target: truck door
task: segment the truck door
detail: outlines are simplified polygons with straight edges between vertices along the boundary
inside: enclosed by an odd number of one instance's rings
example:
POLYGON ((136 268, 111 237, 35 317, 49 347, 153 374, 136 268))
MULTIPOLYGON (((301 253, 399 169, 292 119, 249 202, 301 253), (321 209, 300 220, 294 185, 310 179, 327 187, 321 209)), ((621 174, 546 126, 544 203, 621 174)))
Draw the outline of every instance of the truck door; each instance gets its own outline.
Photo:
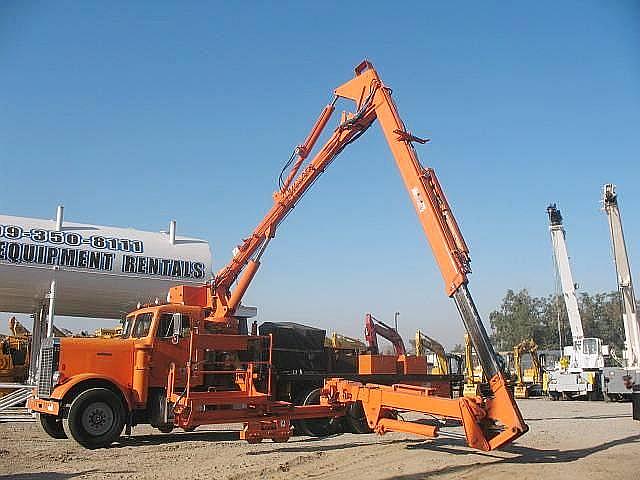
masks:
POLYGON ((167 377, 170 364, 173 362, 176 366, 175 375, 175 386, 184 386, 186 381, 186 366, 189 354, 189 348, 191 320, 190 316, 184 313, 170 312, 161 312, 158 319, 154 342, 154 351, 151 363, 151 386, 156 387, 165 387, 167 383, 167 377), (180 322, 179 334, 175 335, 174 322, 180 322))

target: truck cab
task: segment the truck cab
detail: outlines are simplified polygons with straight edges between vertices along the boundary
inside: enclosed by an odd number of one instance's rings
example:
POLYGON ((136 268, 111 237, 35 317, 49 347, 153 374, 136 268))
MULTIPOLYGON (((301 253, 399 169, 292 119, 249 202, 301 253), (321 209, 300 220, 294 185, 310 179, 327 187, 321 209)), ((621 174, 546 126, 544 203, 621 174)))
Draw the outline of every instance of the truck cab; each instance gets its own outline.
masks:
MULTIPOLYGON (((166 420, 166 387, 170 366, 174 365, 174 381, 177 388, 184 387, 186 380, 186 367, 189 358, 190 333, 193 328, 202 327, 205 311, 200 307, 177 304, 145 306, 127 315, 123 322, 123 334, 115 338, 46 338, 41 347, 41 358, 34 397, 29 401, 29 408, 38 413, 43 430, 55 438, 64 438, 70 434, 81 444, 88 447, 101 446, 110 439, 109 443, 119 436, 125 424, 129 426, 139 423, 149 423, 163 431, 168 431, 174 426, 166 420)), ((203 378, 192 378, 192 385, 197 386, 203 378)))

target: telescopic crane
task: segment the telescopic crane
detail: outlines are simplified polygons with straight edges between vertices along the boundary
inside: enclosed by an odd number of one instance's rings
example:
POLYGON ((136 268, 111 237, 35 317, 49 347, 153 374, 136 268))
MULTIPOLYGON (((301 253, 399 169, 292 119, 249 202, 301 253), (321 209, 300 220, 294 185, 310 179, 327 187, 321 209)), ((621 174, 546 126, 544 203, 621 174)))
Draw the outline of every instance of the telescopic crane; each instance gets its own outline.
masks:
MULTIPOLYGON (((151 332, 155 331, 157 322, 171 322, 177 347, 171 358, 187 353, 186 362, 173 361, 164 382, 167 394, 166 405, 160 401, 158 422, 163 427, 178 426, 187 430, 199 425, 219 423, 244 423, 243 438, 254 442, 268 437, 279 441, 288 439, 290 419, 338 417, 352 406, 361 406, 369 428, 380 433, 392 430, 430 436, 436 436, 439 427, 392 418, 397 410, 409 411, 462 421, 468 445, 481 450, 492 450, 513 441, 528 430, 499 370, 496 356, 468 288, 468 275, 471 271, 469 252, 447 201, 433 170, 420 165, 413 143, 426 143, 408 131, 400 118, 389 87, 384 85, 371 63, 365 61, 356 67, 354 78, 335 89, 333 101, 324 108, 306 140, 297 147, 281 174, 279 188, 274 194, 273 206, 249 237, 236 248, 232 260, 217 273, 210 284, 200 287, 179 286, 171 289, 167 305, 146 307, 127 315, 127 325, 135 329, 151 322, 151 332), (488 395, 455 399, 436 397, 432 388, 409 385, 382 386, 335 378, 326 380, 318 406, 297 406, 272 400, 270 359, 250 362, 242 372, 232 368, 228 355, 220 359, 226 370, 202 370, 202 359, 220 352, 250 352, 257 341, 269 342, 269 338, 241 335, 235 313, 259 267, 263 254, 281 222, 343 149, 362 135, 375 121, 379 122, 443 277, 447 295, 453 298, 489 381, 488 395), (355 113, 343 113, 338 126, 310 160, 306 161, 332 114, 339 98, 355 102, 355 113), (183 322, 198 318, 197 328, 192 328, 188 341, 180 341, 183 322), (223 385, 234 383, 230 391, 215 388, 217 381, 223 385), (266 376, 267 390, 256 381, 266 376), (201 382, 215 381, 213 387, 201 382), (176 312, 163 317, 161 312, 176 312)), ((87 404, 70 398, 79 395, 99 397, 101 406, 120 401, 111 394, 70 389, 80 381, 97 373, 86 369, 81 360, 74 360, 69 352, 73 342, 59 343, 59 359, 66 358, 64 384, 60 385, 48 375, 45 397, 38 396, 30 401, 30 409, 45 415, 44 425, 56 435, 66 410, 59 405, 70 403, 69 420, 85 418, 87 404), (73 371, 84 371, 80 378, 73 371)), ((145 336, 145 341, 122 338, 117 345, 133 344, 136 351, 130 355, 119 354, 109 357, 124 362, 135 360, 135 365, 120 365, 115 371, 134 369, 132 386, 121 393, 128 403, 120 406, 126 418, 134 418, 133 410, 146 408, 150 387, 158 387, 158 368, 150 378, 148 366, 156 351, 145 336)), ((87 441, 90 430, 75 439, 83 444, 106 446, 117 437, 110 434, 117 430, 108 430, 108 435, 87 441)), ((87 349, 99 348, 102 356, 108 348, 101 342, 99 347, 83 345, 81 358, 88 358, 87 349)))
POLYGON ((633 287, 630 264, 625 241, 615 184, 605 184, 603 188, 603 200, 604 210, 607 216, 610 230, 613 257, 617 276, 617 281, 621 299, 622 314, 625 336, 625 350, 623 354, 623 368, 607 367, 603 379, 603 391, 607 397, 627 397, 631 395, 633 384, 640 384, 640 320, 637 313, 638 306, 633 287))
POLYGON ((602 352, 602 341, 598 338, 585 338, 576 295, 576 290, 570 267, 562 216, 560 211, 555 204, 550 204, 547 209, 555 263, 566 308, 572 337, 572 346, 564 347, 564 355, 569 357, 569 364, 567 368, 563 368, 551 373, 549 384, 549 395, 556 400, 561 396, 573 398, 583 396, 594 398, 598 396, 600 388, 600 377, 604 363, 602 352))

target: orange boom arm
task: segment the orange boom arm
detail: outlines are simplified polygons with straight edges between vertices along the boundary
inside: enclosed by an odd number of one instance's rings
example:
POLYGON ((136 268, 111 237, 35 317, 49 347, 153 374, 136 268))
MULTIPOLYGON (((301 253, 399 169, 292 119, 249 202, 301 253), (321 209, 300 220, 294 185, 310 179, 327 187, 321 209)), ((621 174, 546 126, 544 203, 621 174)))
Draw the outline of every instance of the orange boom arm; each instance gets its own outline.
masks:
MULTIPOLYGON (((380 124, 443 277, 447 295, 454 299, 489 382, 490 392, 486 398, 464 399, 437 399, 427 391, 404 386, 383 387, 333 379, 327 382, 323 401, 330 404, 362 402, 369 426, 379 431, 398 430, 435 434, 435 429, 427 430, 399 421, 392 421, 380 413, 388 409, 405 409, 462 420, 470 445, 483 449, 492 449, 511 441, 528 430, 506 386, 505 379, 499 368, 494 351, 467 286, 470 269, 469 252, 450 207, 433 170, 420 164, 412 142, 426 143, 406 130, 391 96, 391 90, 383 84, 374 68, 367 60, 355 69, 355 77, 335 90, 335 98, 325 108, 303 144, 297 147, 287 165, 292 165, 286 178, 275 193, 273 206, 250 236, 238 246, 230 263, 219 271, 212 282, 199 297, 211 311, 209 321, 232 333, 235 327, 233 316, 260 265, 260 259, 280 223, 342 150, 367 130, 377 118, 380 124), (351 100, 356 103, 356 112, 343 114, 338 126, 306 166, 302 167, 334 111, 336 101, 340 98, 351 100), (231 286, 237 281, 236 287, 231 292, 231 286)), ((179 303, 184 292, 178 286, 171 291, 171 300, 179 303)))

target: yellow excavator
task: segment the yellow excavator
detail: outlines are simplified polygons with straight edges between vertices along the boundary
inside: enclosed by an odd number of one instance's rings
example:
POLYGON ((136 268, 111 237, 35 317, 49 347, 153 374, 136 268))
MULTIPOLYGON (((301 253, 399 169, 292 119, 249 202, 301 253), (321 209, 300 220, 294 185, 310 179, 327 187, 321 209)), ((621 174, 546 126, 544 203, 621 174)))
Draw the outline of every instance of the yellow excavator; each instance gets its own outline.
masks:
POLYGON ((515 376, 515 383, 514 394, 515 398, 527 398, 531 396, 542 394, 542 367, 538 353, 538 346, 533 339, 528 339, 522 341, 514 347, 513 352, 515 376), (522 358, 524 354, 529 354, 531 358, 531 367, 526 369, 522 368, 522 358))
POLYGON ((455 356, 451 354, 447 354, 443 346, 439 342, 425 334, 419 330, 417 330, 415 336, 415 340, 416 356, 426 356, 428 351, 429 351, 435 354, 437 364, 433 366, 430 373, 434 375, 448 375, 452 373, 451 370, 450 360, 455 356))
POLYGON ((468 333, 465 333, 464 337, 465 341, 464 357, 465 371, 465 382, 463 390, 463 396, 468 397, 475 397, 480 395, 480 386, 483 380, 483 372, 481 366, 474 368, 473 355, 473 349, 470 337, 468 333))
POLYGON ((355 350, 359 352, 366 350, 366 346, 364 342, 358 339, 350 337, 340 334, 336 332, 332 332, 331 337, 325 337, 325 347, 331 347, 337 349, 346 349, 355 350))
MULTIPOLYGON (((30 350, 30 332, 13 316, 9 321, 9 327, 10 335, 0 337, 0 383, 22 383, 26 380, 28 373, 30 350)), ((0 391, 0 396, 8 392, 6 391, 0 391)))

